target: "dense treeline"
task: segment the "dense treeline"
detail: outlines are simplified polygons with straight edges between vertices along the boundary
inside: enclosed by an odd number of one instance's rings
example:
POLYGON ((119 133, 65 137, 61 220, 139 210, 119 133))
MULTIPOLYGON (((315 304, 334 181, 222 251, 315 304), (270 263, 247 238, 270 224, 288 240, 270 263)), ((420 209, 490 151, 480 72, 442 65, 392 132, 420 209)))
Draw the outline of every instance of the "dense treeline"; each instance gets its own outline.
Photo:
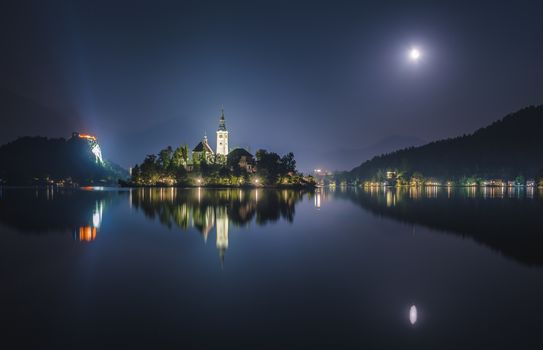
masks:
POLYGON ((160 184, 171 185, 175 183, 185 183, 188 181, 186 168, 189 156, 188 146, 184 145, 174 150, 169 146, 161 151, 156 155, 152 154, 145 157, 144 161, 140 164, 135 165, 132 169, 131 178, 131 183, 135 185, 153 185, 160 184))
POLYGON ((413 147, 378 156, 339 176, 350 181, 380 181, 386 178, 386 171, 396 171, 400 181, 435 179, 441 181, 468 182, 483 179, 500 179, 507 180, 540 178, 543 167, 543 140, 540 133, 543 128, 543 106, 531 106, 509 115, 487 127, 478 130, 472 134, 434 142, 418 147, 413 147))
POLYGON ((66 181, 80 185, 89 184, 116 184, 119 179, 128 177, 128 173, 119 166, 107 161, 103 164, 98 164, 86 140, 73 138, 67 140, 63 138, 51 139, 44 137, 23 137, 0 147, 0 181, 9 185, 23 185, 46 184, 53 182, 66 181))
POLYGON ((312 177, 305 177, 296 170, 296 162, 292 152, 282 156, 265 150, 257 150, 255 160, 246 150, 236 149, 229 153, 225 163, 209 163, 203 160, 196 164, 191 163, 187 146, 180 146, 174 150, 170 145, 155 155, 148 155, 141 164, 133 166, 131 180, 128 185, 143 186, 182 186, 205 185, 230 186, 257 185, 273 186, 278 185, 314 185, 312 177), (240 162, 243 156, 246 163, 242 166, 240 162))

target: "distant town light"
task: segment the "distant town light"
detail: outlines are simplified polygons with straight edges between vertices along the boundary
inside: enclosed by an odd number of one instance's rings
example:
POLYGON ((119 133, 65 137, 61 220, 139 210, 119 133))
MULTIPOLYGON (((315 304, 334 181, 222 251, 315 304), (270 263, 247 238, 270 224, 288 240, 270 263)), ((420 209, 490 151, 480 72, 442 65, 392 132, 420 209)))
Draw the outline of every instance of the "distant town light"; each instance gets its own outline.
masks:
POLYGON ((316 194, 314 201, 314 206, 318 209, 320 209, 321 205, 321 194, 319 190, 316 194))

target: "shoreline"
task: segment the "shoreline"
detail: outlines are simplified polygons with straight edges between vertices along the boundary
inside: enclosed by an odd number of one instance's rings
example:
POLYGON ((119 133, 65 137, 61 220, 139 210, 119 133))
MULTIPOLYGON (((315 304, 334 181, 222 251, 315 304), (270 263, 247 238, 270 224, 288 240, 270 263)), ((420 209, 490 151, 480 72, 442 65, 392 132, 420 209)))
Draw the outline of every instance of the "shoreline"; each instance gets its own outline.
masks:
POLYGON ((543 188, 543 186, 533 185, 535 186, 519 185, 508 186, 490 185, 442 185, 444 184, 434 185, 365 185, 347 184, 343 185, 333 185, 321 186, 324 187, 346 187, 369 188, 432 188, 436 187, 445 188, 543 188))
POLYGON ((236 189, 277 189, 314 189, 319 186, 313 185, 292 184, 282 185, 217 185, 213 184, 207 185, 182 185, 178 186, 158 185, 139 185, 125 184, 123 185, 119 185, 119 188, 177 188, 186 189, 199 188, 222 189, 229 189, 233 188, 236 189))

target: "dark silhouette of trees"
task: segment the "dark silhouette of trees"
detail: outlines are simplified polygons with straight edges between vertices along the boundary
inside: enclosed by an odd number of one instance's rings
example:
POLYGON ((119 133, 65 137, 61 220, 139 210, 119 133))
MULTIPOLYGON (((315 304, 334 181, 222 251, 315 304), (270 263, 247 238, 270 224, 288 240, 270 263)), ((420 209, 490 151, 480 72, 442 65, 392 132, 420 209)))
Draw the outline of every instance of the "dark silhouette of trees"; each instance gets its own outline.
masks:
POLYGON ((287 173, 294 173, 296 170, 296 161, 294 158, 294 154, 291 152, 288 153, 281 158, 281 162, 283 167, 283 171, 287 173))
POLYGON ((167 171, 170 169, 170 165, 172 162, 173 150, 171 146, 169 146, 159 152, 158 157, 159 165, 162 171, 167 171))
POLYGON ((185 146, 179 146, 174 152, 172 156, 171 163, 171 164, 174 168, 175 169, 183 166, 183 167, 187 165, 189 157, 189 154, 188 145, 183 145, 185 146))
POLYGON ((256 152, 257 172, 258 175, 264 182, 273 184, 276 183, 281 172, 281 165, 280 156, 275 153, 260 149, 256 152))
POLYGON ((257 173, 262 180, 269 184, 286 184, 299 183, 302 179, 303 176, 296 171, 296 162, 294 158, 294 154, 291 152, 281 157, 276 153, 260 149, 256 153, 256 159, 257 173))
POLYGON ((411 179, 416 174, 426 179, 431 178, 443 180, 466 181, 470 179, 495 179, 514 180, 520 175, 519 179, 534 179, 543 166, 543 145, 541 134, 543 127, 543 106, 531 106, 509 115, 487 127, 478 130, 472 134, 434 142, 418 147, 411 147, 375 157, 343 175, 350 181, 357 180, 364 181, 380 179, 385 171, 395 171, 402 174, 405 179, 411 179))
POLYGON ((118 180, 128 177, 128 173, 118 165, 108 161, 103 164, 97 162, 95 157, 87 140, 78 138, 71 138, 67 140, 63 138, 53 139, 42 137, 23 137, 0 147, 0 179, 9 185, 21 185, 44 184, 61 181, 71 181, 78 184, 116 184, 118 180))

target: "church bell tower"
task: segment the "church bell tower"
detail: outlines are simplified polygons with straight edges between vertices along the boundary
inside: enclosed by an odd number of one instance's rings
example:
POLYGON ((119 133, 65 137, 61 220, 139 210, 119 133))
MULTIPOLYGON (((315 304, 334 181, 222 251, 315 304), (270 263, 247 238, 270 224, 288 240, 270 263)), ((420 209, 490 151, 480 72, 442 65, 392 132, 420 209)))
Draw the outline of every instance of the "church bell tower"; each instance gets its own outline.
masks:
POLYGON ((229 152, 228 143, 228 132, 225 125, 225 120, 224 111, 222 108, 217 133, 216 154, 218 158, 221 158, 221 162, 226 162, 226 158, 229 152))

